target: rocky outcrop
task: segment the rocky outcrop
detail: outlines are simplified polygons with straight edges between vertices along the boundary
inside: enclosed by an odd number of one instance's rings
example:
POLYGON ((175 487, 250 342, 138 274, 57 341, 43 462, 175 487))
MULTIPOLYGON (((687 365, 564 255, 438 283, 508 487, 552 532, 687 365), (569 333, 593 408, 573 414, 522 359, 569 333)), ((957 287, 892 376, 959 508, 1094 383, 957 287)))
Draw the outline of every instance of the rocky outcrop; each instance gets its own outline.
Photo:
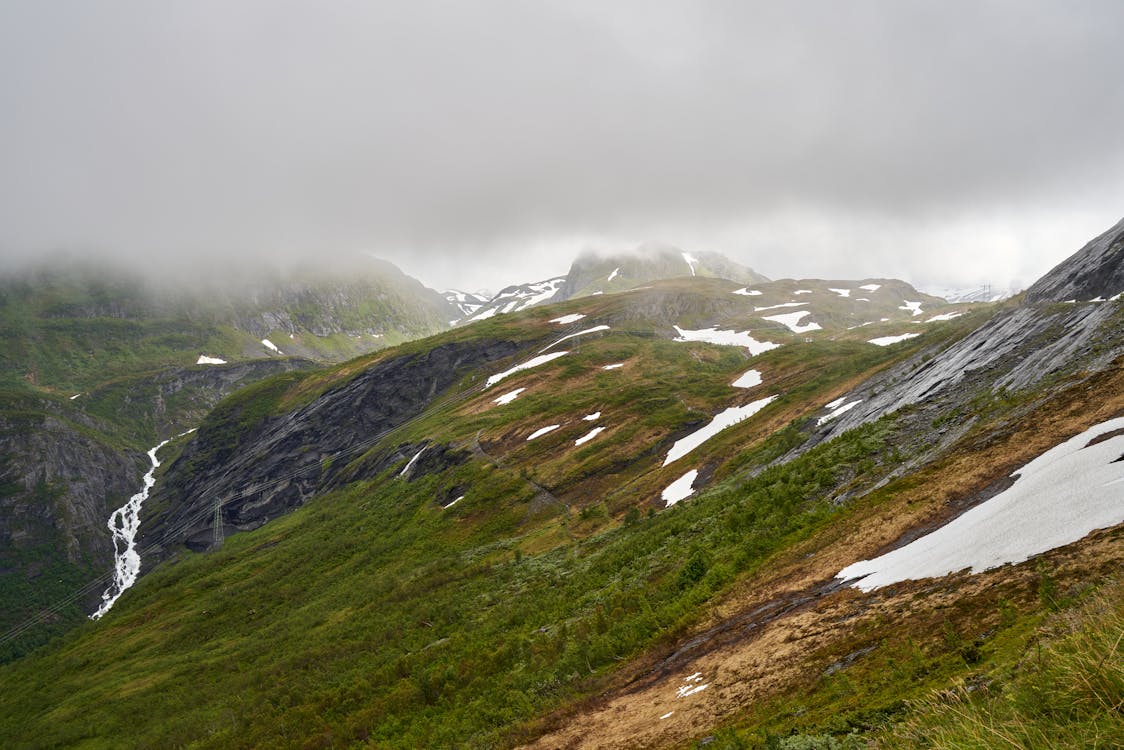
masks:
POLYGON ((527 345, 514 342, 488 340, 440 345, 425 352, 406 354, 380 362, 298 410, 238 426, 246 413, 236 404, 224 405, 203 425, 191 443, 169 469, 150 502, 157 515, 142 522, 141 544, 161 556, 182 544, 196 550, 210 547, 214 533, 214 507, 219 504, 224 531, 249 530, 290 511, 332 484, 341 473, 354 480, 357 467, 348 467, 390 430, 418 416, 465 375, 485 365, 509 357, 527 345))
POLYGON ((1110 298, 1124 292, 1124 219, 1113 227, 1090 242, 1082 249, 1053 269, 1028 289, 1026 295, 1026 304, 1038 304, 1052 302, 1085 301, 1110 298))

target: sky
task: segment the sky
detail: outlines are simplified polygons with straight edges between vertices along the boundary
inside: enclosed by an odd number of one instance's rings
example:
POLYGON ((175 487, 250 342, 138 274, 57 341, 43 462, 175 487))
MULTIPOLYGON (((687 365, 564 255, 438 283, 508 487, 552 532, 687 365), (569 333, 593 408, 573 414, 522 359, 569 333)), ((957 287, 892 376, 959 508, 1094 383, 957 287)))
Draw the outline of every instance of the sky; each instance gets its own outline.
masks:
POLYGON ((1124 2, 1015 0, 688 1, 478 0, 473 2, 313 0, 2 0, 0 18, 0 266, 60 251, 123 260, 158 275, 301 260, 326 264, 365 253, 388 259, 434 288, 490 289, 562 274, 579 252, 624 250, 649 240, 725 254, 772 277, 898 277, 927 286, 1026 285, 1124 216, 1124 2))

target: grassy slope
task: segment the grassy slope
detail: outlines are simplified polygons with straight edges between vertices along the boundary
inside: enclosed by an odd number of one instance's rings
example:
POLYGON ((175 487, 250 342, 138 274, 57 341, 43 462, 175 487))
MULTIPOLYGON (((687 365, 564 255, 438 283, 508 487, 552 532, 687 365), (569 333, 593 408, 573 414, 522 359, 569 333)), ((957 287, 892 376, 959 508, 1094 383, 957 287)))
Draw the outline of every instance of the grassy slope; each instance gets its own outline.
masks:
MULTIPOLYGON (((840 509, 827 501, 844 488, 878 479, 889 423, 857 431, 784 468, 728 480, 671 512, 648 516, 630 511, 683 471, 676 465, 657 472, 662 450, 637 454, 637 446, 663 444, 737 399, 758 398, 728 387, 748 364, 731 349, 668 342, 633 332, 585 338, 548 370, 523 373, 458 406, 459 420, 437 413, 393 437, 467 442, 476 434, 503 466, 481 456, 445 473, 407 483, 385 476, 353 484, 257 531, 232 538, 220 553, 187 557, 146 577, 105 620, 74 633, 59 648, 13 665, 3 673, 5 734, 106 747, 125 737, 139 745, 191 740, 202 746, 373 739, 380 746, 453 746, 505 744, 522 721, 597 688, 599 678, 629 656, 682 632, 699 617, 699 607, 754 570, 771 554, 823 527, 840 509), (601 439, 582 449, 563 448, 578 432, 528 444, 524 436, 550 418, 569 419, 584 433, 579 416, 600 409, 614 424, 601 439), (531 477, 559 491, 576 513, 535 502, 531 477), (491 398, 519 385, 530 391, 508 407, 490 406, 491 398), (445 512, 435 502, 465 487, 467 499, 445 512), (635 373, 603 372, 600 365, 623 360, 635 373), (857 478, 851 466, 869 465, 870 475, 857 478), (239 663, 237 674, 217 666, 239 663)), ((844 384, 908 351, 826 342, 770 352, 753 363, 791 385, 773 415, 763 413, 758 423, 769 425, 811 412, 844 384)), ((298 405, 353 376, 376 355, 320 374, 282 378, 257 387, 269 400, 241 394, 223 407, 242 420, 298 405)), ((697 451, 699 460, 720 463, 737 443, 740 467, 760 466, 790 446, 785 433, 758 443, 768 432, 749 421, 697 451)), ((538 336, 529 320, 546 326, 546 312, 530 312, 518 321, 490 321, 446 336, 538 336)))

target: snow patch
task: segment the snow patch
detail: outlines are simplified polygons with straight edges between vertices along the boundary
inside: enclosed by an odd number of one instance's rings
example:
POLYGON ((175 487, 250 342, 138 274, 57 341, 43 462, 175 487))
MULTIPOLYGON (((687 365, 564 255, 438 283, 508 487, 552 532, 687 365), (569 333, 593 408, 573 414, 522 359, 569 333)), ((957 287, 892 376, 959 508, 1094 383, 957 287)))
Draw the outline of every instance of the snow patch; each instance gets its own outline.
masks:
POLYGON ((810 303, 805 302, 788 302, 770 306, 760 307, 755 307, 754 312, 760 312, 785 308, 802 307, 810 303))
POLYGON ((78 398, 82 395, 84 395, 82 393, 78 393, 73 395, 69 397, 69 400, 74 400, 78 398))
POLYGON ((600 331, 609 330, 609 325, 599 325, 594 327, 581 331, 564 336, 561 338, 540 350, 540 354, 569 339, 600 331))
POLYGON ((207 355, 200 355, 196 363, 197 365, 210 364, 226 364, 227 362, 221 358, 211 357, 207 355))
POLYGON ((881 288, 882 285, 878 284, 867 284, 859 287, 860 289, 871 292, 874 292, 881 288))
POLYGON ((950 312, 934 316, 925 321, 927 323, 931 323, 941 321, 948 321, 954 319, 963 315, 965 313, 959 312, 950 312))
POLYGON ((846 298, 850 297, 851 290, 847 289, 829 288, 829 290, 837 294, 842 297, 846 298))
POLYGON ((593 428, 593 429, 585 435, 575 441, 575 446, 580 446, 594 438, 606 428, 600 426, 593 428))
POLYGON ((680 501, 694 494, 692 486, 698 475, 698 470, 691 470, 685 474, 662 491, 661 497, 665 502, 665 507, 670 507, 680 501))
POLYGON ((564 325, 570 324, 586 317, 586 314, 577 313, 566 315, 551 320, 548 322, 564 325))
POLYGON ((710 683, 704 684, 699 684, 702 680, 702 673, 698 672, 685 679, 684 684, 677 689, 677 698, 684 698, 699 692, 708 688, 710 683))
POLYGON ((829 405, 831 412, 818 420, 817 426, 821 426, 826 423, 840 416, 853 408, 863 401, 857 398, 856 400, 843 404, 836 402, 832 402, 835 406, 829 405))
POLYGON ((777 396, 770 396, 739 407, 731 407, 716 415, 710 423, 673 444, 663 464, 665 466, 686 455, 725 429, 734 425, 754 415, 774 401, 777 396))
POLYGON ((508 370, 490 376, 486 381, 485 388, 492 386, 513 374, 525 370, 540 366, 557 358, 568 354, 568 350, 537 356, 508 370))
POLYGON ((555 424, 556 425, 551 425, 538 429, 528 436, 527 441, 530 441, 549 433, 559 428, 561 425, 555 424))
POLYGON ((815 292, 812 290, 800 289, 802 290, 797 290, 793 293, 796 295, 812 294, 815 292))
POLYGON ((775 343, 758 341, 748 331, 738 332, 731 330, 719 330, 715 327, 701 330, 688 330, 673 326, 679 335, 675 340, 681 342, 698 341, 721 345, 730 345, 746 347, 753 356, 779 347, 781 345, 775 343))
POLYGON ((282 354, 281 350, 274 344, 268 339, 262 339, 261 342, 263 346, 272 351, 279 354, 282 354))
POLYGON ((763 319, 780 323, 784 325, 794 332, 799 334, 821 329, 821 326, 814 322, 810 322, 806 324, 800 324, 800 320, 812 313, 809 311, 805 310, 792 313, 764 317, 763 319))
POLYGON ((618 266, 607 278, 607 282, 611 282, 613 279, 619 275, 620 269, 618 266))
POLYGON ((761 384, 763 382, 761 373, 757 370, 749 370, 733 382, 730 386, 738 388, 751 388, 761 384))
POLYGON ((900 335, 875 338, 867 342, 879 346, 889 346, 893 344, 913 338, 917 337, 921 334, 913 333, 908 333, 900 335))
POLYGON ((505 405, 514 401, 520 394, 526 390, 526 388, 519 388, 495 399, 494 402, 498 404, 505 405))
POLYGON ((764 293, 759 290, 751 290, 747 288, 741 288, 732 292, 735 294, 746 296, 760 296, 764 293))
POLYGON ((860 561, 841 570, 836 577, 843 580, 861 579, 851 583, 865 592, 901 581, 942 576, 965 569, 977 573, 1011 563, 1019 563, 1035 555, 1078 541, 1096 529, 1112 527, 1124 522, 1124 497, 1116 484, 1124 480, 1124 462, 1118 460, 1124 450, 1124 435, 1117 435, 1092 445, 1094 438, 1124 429, 1124 416, 1098 424, 1046 452, 1014 473, 1017 481, 1005 491, 970 510, 939 529, 907 545, 872 560, 860 561))
POLYGON ((671 711, 659 717, 660 720, 664 720, 671 717, 675 712, 671 711))
POLYGON ((582 417, 583 421, 595 421, 600 418, 602 412, 598 411, 591 414, 582 417))
POLYGON ((919 301, 915 302, 908 301, 904 301, 904 304, 897 309, 899 309, 911 312, 912 315, 916 316, 922 314, 922 310, 921 307, 923 303, 919 301))
POLYGON ((457 503, 465 498, 465 495, 461 495, 443 507, 444 511, 452 507, 457 503))
POLYGON ((608 371, 617 369, 623 367, 625 363, 616 363, 603 366, 602 369, 608 371))

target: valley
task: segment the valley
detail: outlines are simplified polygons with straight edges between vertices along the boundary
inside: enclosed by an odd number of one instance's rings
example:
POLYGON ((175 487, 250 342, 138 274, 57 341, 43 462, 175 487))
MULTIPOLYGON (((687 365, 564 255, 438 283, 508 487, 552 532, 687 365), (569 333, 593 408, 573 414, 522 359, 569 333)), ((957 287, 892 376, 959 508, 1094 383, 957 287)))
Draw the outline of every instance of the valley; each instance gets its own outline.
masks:
MULTIPOLYGON (((257 361, 286 364, 195 397, 157 430, 104 416, 107 432, 134 453, 196 426, 162 450, 135 542, 142 575, 100 619, 55 629, 0 668, 0 734, 20 746, 147 747, 784 747, 800 739, 809 747, 918 746, 935 691, 1020 684, 1025 654, 1065 612, 1076 612, 1113 589, 1124 556, 1116 455, 1124 406, 1124 313, 1118 295, 1122 223, 1019 296, 1005 302, 950 304, 895 279, 809 280, 715 277, 704 270, 722 265, 702 253, 668 253, 675 275, 645 278, 618 259, 576 262, 570 277, 492 307, 460 308, 438 332, 338 362, 302 360, 270 350, 254 360, 183 368, 190 373, 224 373, 257 361), (1072 488, 1079 479, 1097 485, 1099 509, 1088 525, 1001 553, 928 566, 882 577, 884 555, 901 557, 982 511, 1049 517, 1016 498, 1046 494, 1081 517, 1089 491, 1072 488), (1073 464, 1061 478, 1033 480, 1034 470, 1064 453, 1073 464)), ((1073 728, 1111 740, 1121 736, 1119 717, 1095 708, 1073 728)), ((98 396, 107 385, 83 383, 92 403, 130 403, 123 394, 98 396)), ((989 538, 1031 532, 982 531, 971 550, 985 553, 989 538)), ((60 395, 50 402, 61 412, 84 403, 60 395)), ((251 333, 278 345, 290 349, 272 328, 251 333)), ((1118 669, 1119 640, 1101 660, 1118 669)), ((234 356, 216 343, 207 353, 234 356)))

